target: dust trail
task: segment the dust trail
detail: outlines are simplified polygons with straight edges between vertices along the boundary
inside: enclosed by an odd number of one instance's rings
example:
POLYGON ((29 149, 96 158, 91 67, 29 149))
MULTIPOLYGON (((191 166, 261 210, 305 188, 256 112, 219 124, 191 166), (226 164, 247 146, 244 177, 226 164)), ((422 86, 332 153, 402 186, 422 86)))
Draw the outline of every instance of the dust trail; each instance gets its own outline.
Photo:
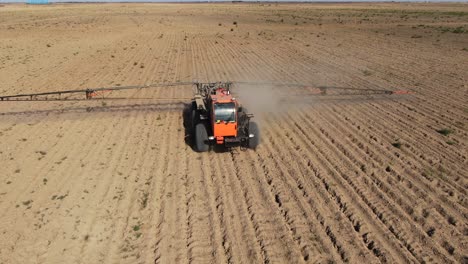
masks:
POLYGON ((284 107, 281 103, 282 97, 277 93, 273 87, 266 85, 237 85, 234 93, 239 99, 244 109, 246 109, 248 113, 251 113, 255 115, 255 121, 258 123, 262 123, 266 116, 279 114, 284 107))
POLYGON ((304 110, 304 108, 317 107, 321 107, 325 104, 356 104, 386 100, 399 99, 404 99, 395 95, 363 93, 358 90, 354 91, 349 88, 330 87, 307 84, 288 84, 280 85, 259 82, 255 84, 237 84, 233 92, 240 100, 243 106, 250 113, 254 114, 256 122, 262 122, 267 116, 281 116, 282 114, 291 110, 304 110))
POLYGON ((258 124, 264 122, 266 117, 273 116, 279 116, 283 113, 294 108, 310 106, 314 104, 315 99, 310 97, 306 98, 297 97, 297 91, 290 87, 284 86, 275 86, 267 84, 248 85, 238 84, 233 91, 234 95, 238 97, 243 107, 249 111, 247 112, 255 115, 255 120, 258 124))

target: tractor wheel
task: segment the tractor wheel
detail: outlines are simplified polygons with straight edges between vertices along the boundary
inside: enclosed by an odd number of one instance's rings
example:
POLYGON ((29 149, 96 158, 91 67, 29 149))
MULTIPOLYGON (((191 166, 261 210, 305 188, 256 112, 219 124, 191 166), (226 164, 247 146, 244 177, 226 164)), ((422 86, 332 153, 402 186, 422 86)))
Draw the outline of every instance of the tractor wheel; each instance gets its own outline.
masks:
POLYGON ((194 147, 196 152, 204 152, 208 151, 209 147, 208 142, 208 136, 206 127, 204 123, 199 123, 195 125, 195 145, 194 147))
POLYGON ((189 131, 193 134, 195 131, 195 127, 198 122, 197 110, 196 109, 192 109, 190 117, 190 127, 191 131, 189 131))
POLYGON ((260 142, 260 135, 258 125, 254 122, 249 122, 249 134, 253 134, 254 136, 253 138, 249 138, 248 144, 249 148, 254 149, 257 147, 260 142))

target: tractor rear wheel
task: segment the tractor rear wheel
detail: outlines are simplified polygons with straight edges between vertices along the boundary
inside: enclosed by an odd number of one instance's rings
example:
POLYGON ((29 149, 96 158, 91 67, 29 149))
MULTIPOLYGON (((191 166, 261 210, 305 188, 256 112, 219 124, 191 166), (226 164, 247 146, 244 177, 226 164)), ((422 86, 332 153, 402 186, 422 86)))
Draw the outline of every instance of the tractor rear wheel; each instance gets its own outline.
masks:
POLYGON ((194 147, 196 152, 204 152, 208 151, 209 147, 208 140, 208 136, 207 129, 204 123, 199 123, 195 125, 195 145, 194 147))
POLYGON ((254 137, 253 138, 249 138, 248 144, 249 148, 254 149, 257 147, 260 142, 260 135, 258 125, 254 122, 249 122, 249 135, 252 134, 253 134, 254 137))

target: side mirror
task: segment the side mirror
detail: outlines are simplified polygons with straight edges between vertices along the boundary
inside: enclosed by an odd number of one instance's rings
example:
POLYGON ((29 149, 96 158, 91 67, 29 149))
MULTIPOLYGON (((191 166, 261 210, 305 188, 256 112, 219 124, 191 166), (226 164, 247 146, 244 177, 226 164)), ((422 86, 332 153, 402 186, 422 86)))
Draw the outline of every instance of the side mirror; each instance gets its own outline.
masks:
POLYGON ((241 106, 239 106, 238 110, 239 112, 243 112, 243 107, 241 106))

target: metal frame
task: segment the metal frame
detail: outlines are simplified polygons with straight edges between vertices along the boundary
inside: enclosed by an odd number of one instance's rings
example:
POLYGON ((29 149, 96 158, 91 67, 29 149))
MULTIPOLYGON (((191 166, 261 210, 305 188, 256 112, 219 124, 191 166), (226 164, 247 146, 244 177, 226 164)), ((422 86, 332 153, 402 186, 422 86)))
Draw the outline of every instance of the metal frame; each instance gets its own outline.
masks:
MULTIPOLYGON (((61 99, 61 94, 84 94, 87 100, 91 99, 95 96, 97 92, 114 91, 136 89, 143 89, 160 87, 183 86, 194 85, 195 98, 204 98, 213 93, 216 88, 223 88, 229 91, 233 84, 250 85, 261 85, 291 87, 297 87, 312 88, 316 90, 311 92, 311 95, 323 96, 328 95, 383 95, 406 94, 412 94, 412 91, 400 90, 365 89, 344 87, 328 86, 316 86, 304 84, 261 82, 251 82, 239 81, 237 82, 207 82, 209 83, 194 82, 155 83, 146 85, 93 88, 82 89, 35 93, 20 94, 12 95, 0 96, 0 101, 31 100, 29 101, 39 100, 38 97, 44 96, 55 95, 59 96, 58 100, 68 100, 66 99, 61 99), (329 93, 334 91, 338 94, 329 93)), ((47 97, 45 100, 49 100, 47 97)))

